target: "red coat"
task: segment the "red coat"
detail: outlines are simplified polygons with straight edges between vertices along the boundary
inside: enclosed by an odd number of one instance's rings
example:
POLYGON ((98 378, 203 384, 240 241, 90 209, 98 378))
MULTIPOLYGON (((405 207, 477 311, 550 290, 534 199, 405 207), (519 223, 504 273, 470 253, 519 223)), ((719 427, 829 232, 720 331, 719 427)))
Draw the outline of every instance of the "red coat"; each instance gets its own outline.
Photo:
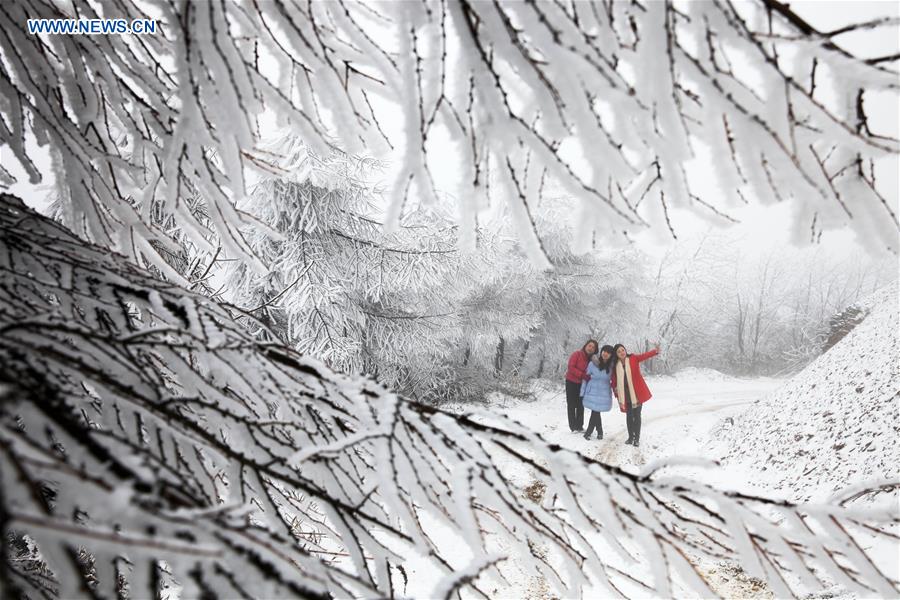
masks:
MULTIPOLYGON (((653 349, 645 353, 628 355, 627 357, 630 362, 633 388, 639 404, 642 404, 650 399, 652 395, 640 371, 639 363, 652 357, 658 354, 659 350, 653 349)), ((614 395, 618 400, 618 391, 616 377, 616 366, 611 369, 611 383, 614 395)), ((620 410, 626 412, 622 407, 622 402, 619 402, 620 410)))
POLYGON ((568 362, 568 366, 565 377, 567 381, 574 383, 579 384, 583 381, 588 381, 590 378, 586 371, 590 360, 589 356, 582 348, 572 353, 568 362))

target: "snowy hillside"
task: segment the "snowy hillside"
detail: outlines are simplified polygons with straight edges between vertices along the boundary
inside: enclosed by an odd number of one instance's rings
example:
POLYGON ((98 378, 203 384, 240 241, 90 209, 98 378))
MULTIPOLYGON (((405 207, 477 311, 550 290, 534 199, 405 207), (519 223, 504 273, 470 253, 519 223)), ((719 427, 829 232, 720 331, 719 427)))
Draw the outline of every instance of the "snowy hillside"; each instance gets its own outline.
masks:
POLYGON ((712 453, 721 457, 725 465, 741 466, 758 475, 757 484, 795 501, 820 501, 853 484, 879 479, 897 478, 900 461, 900 423, 898 413, 900 383, 897 360, 900 355, 900 335, 898 325, 897 286, 892 285, 872 296, 864 305, 869 315, 841 341, 775 392, 757 401, 730 422, 724 422, 712 445, 712 453))

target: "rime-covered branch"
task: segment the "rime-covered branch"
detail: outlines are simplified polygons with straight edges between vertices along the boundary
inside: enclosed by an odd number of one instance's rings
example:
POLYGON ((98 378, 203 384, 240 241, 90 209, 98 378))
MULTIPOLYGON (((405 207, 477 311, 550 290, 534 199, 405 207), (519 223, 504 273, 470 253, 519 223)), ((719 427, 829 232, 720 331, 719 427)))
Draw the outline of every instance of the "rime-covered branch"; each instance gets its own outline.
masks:
MULTIPOLYGON (((175 281, 179 274, 165 266, 165 252, 176 251, 172 233, 149 216, 153 206, 174 217, 192 243, 213 253, 212 232, 229 258, 241 257, 262 273, 265 267, 240 234, 250 218, 235 208, 256 172, 270 167, 259 124, 266 111, 291 127, 316 153, 324 156, 335 142, 351 154, 398 155, 388 221, 397 224, 409 200, 435 200, 441 190, 461 200, 464 239, 471 241, 475 206, 488 197, 489 173, 525 163, 590 208, 577 240, 647 227, 678 233, 672 208, 688 208, 727 224, 731 204, 777 197, 793 203, 797 231, 849 225, 875 246, 897 250, 897 202, 857 170, 843 167, 898 154, 898 140, 888 132, 873 130, 866 101, 875 93, 897 94, 896 55, 861 59, 842 47, 841 35, 857 30, 897 30, 898 19, 885 18, 820 33, 783 3, 774 0, 628 3, 433 0, 379 5, 379 13, 363 2, 184 3, 78 0, 66 5, 50 0, 33 0, 0 6, 0 96, 4 105, 0 139, 35 183, 43 177, 28 149, 30 139, 48 145, 67 223, 78 233, 154 265, 175 281), (160 26, 155 35, 76 36, 27 34, 27 18, 104 17, 143 18, 145 3, 160 26), (694 189, 681 165, 704 152, 711 156, 720 194, 694 189), (435 169, 452 163, 458 171, 456 189, 436 190, 435 169), (659 175, 661 195, 633 209, 648 179, 659 175), (201 197, 209 223, 197 218, 186 199, 201 197), (841 200, 853 197, 858 208, 845 212, 841 200), (453 143, 435 146, 441 132, 453 143)), ((544 186, 499 186, 508 203, 519 212, 536 203, 544 186)), ((534 237, 533 223, 520 219, 525 239, 534 237)), ((540 244, 530 243, 533 258, 542 260, 540 244)), ((12 181, 5 168, 0 181, 12 181)))
POLYGON ((22 571, 13 549, 6 549, 0 577, 5 590, 33 595, 115 595, 122 576, 131 594, 155 596, 164 576, 174 578, 186 596, 385 596, 404 593, 394 588, 405 556, 426 557, 443 574, 429 596, 460 586, 478 587, 510 556, 566 593, 576 593, 587 583, 630 595, 643 588, 668 597, 683 586, 709 594, 696 558, 704 556, 739 561, 750 574, 766 579, 781 596, 826 586, 823 573, 861 594, 895 595, 900 587, 867 556, 863 536, 887 536, 899 517, 893 512, 862 511, 836 505, 800 506, 721 491, 652 469, 636 477, 550 444, 521 425, 485 411, 456 415, 401 398, 368 380, 341 375, 278 344, 258 342, 235 323, 231 309, 182 288, 159 281, 121 257, 86 243, 6 194, 0 201, 0 381, 0 520, 4 537, 27 549, 31 543, 50 569, 45 579, 22 571), (547 495, 538 505, 525 498, 505 464, 531 468, 547 482, 547 495), (449 525, 472 554, 463 565, 454 545, 435 544, 433 522, 449 525), (499 556, 484 531, 502 531, 508 550, 499 556), (170 574, 159 572, 159 561, 166 561, 170 574))

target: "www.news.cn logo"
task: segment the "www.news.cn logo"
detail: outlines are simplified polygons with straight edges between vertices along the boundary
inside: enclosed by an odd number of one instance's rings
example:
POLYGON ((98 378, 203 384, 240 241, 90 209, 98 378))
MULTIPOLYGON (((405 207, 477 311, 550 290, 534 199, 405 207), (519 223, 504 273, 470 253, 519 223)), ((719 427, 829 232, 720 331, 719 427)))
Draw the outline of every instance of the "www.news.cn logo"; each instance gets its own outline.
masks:
POLYGON ((157 23, 150 19, 135 19, 131 21, 124 19, 28 19, 27 24, 29 34, 75 35, 124 35, 133 34, 140 35, 156 33, 157 23))

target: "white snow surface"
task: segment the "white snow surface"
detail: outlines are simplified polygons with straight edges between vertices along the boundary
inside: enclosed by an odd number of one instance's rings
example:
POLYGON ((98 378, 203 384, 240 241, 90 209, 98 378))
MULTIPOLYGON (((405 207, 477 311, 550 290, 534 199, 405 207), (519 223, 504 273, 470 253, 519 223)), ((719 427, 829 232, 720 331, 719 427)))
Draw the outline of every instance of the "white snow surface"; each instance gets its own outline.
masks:
MULTIPOLYGON (((540 380, 533 383, 536 401, 526 402, 497 394, 490 398, 490 408, 531 428, 547 440, 637 474, 656 460, 680 456, 718 460, 719 456, 704 453, 704 444, 722 419, 735 416, 758 399, 764 397, 783 384, 783 380, 768 378, 743 379, 731 377, 708 369, 689 369, 671 376, 645 377, 654 397, 644 406, 641 445, 638 449, 623 444, 626 437, 625 416, 614 406, 612 411, 603 414, 604 440, 585 440, 581 434, 573 434, 568 429, 563 381, 540 380)), ((500 565, 508 581, 482 587, 494 598, 545 598, 553 595, 553 588, 545 581, 517 573, 514 561, 500 565)), ((730 597, 766 596, 766 590, 729 565, 707 564, 703 570, 720 594, 730 597)), ((755 493, 764 491, 748 483, 747 475, 739 470, 701 467, 690 463, 678 468, 679 472, 720 487, 755 493)), ((527 467, 516 469, 516 483, 532 487, 540 495, 540 478, 527 467)), ((583 598, 604 598, 610 595, 605 589, 586 586, 583 598)), ((500 535, 493 540, 496 545, 495 552, 502 553, 507 546, 500 535)), ((447 532, 447 543, 458 543, 454 533, 447 532)), ((504 465, 504 472, 513 472, 512 465, 504 465)), ((414 582, 418 575, 411 574, 410 581, 414 582)), ((412 586, 406 592, 416 595, 412 586)), ((413 565, 411 571, 416 574, 418 569, 413 565)), ((587 410, 585 425, 590 414, 587 410)))
MULTIPOLYGON (((676 456, 695 457, 716 461, 723 457, 706 448, 706 443, 726 418, 736 419, 742 410, 784 385, 784 380, 773 378, 735 378, 710 369, 691 368, 671 375, 645 377, 654 396, 642 408, 641 446, 637 449, 624 445, 626 435, 625 416, 614 404, 612 411, 602 414, 604 438, 585 440, 582 435, 569 432, 566 417, 566 402, 562 382, 544 380, 534 383, 537 400, 531 403, 497 395, 491 399, 492 409, 535 429, 547 440, 637 474, 647 465, 657 460, 676 456)), ((759 488, 747 486, 744 476, 731 477, 726 474, 705 473, 692 467, 690 475, 731 488, 759 493, 759 488)), ((591 411, 586 411, 584 421, 586 426, 591 411)))
POLYGON ((721 422, 705 448, 708 453, 720 456, 729 468, 740 467, 753 475, 757 484, 769 491, 795 502, 825 502, 835 493, 855 484, 900 478, 900 421, 898 417, 900 337, 897 286, 893 285, 875 294, 862 307, 870 312, 867 317, 831 349, 773 393, 755 402, 734 418, 734 424, 721 422))

